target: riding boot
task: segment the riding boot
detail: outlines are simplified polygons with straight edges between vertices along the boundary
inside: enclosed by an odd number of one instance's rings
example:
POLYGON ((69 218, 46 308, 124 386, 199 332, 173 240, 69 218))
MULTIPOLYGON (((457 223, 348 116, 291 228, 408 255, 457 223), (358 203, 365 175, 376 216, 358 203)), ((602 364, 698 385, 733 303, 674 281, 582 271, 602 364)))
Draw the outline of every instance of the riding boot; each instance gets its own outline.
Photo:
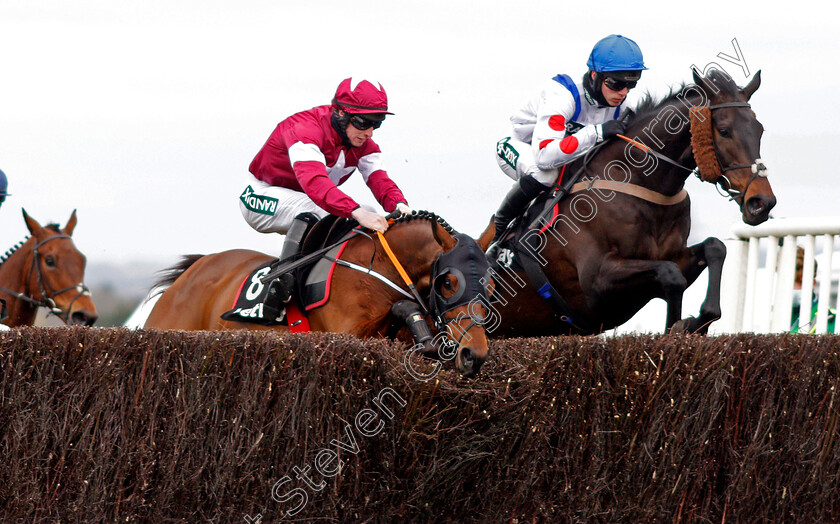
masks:
POLYGON ((297 215, 286 233, 284 242, 279 259, 282 261, 290 258, 298 254, 301 242, 308 231, 319 219, 316 215, 310 212, 305 212, 297 215))
MULTIPOLYGON (((285 306, 291 299, 295 283, 294 276, 290 273, 284 273, 268 285, 267 293, 263 306, 263 319, 278 320, 282 319, 285 313, 285 306)), ((286 234, 279 261, 285 261, 298 255, 301 243, 307 232, 319 219, 314 213, 306 212, 297 215, 286 234)))
POLYGON ((508 193, 494 216, 495 230, 495 234, 492 242, 488 250, 488 255, 491 255, 491 250, 495 248, 510 223, 524 212, 530 202, 543 191, 547 188, 531 176, 527 175, 517 181, 508 193))

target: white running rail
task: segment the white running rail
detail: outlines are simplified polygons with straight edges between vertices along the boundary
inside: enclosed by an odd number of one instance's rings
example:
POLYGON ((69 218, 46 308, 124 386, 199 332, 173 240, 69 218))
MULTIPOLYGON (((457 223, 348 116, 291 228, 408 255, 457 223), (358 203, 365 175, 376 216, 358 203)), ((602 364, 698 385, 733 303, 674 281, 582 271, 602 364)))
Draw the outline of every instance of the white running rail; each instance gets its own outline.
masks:
POLYGON ((803 271, 801 289, 801 304, 811 304, 816 292, 818 300, 815 330, 808 314, 800 315, 800 332, 828 333, 828 309, 838 309, 838 303, 831 304, 833 288, 837 290, 837 264, 833 264, 836 236, 840 235, 840 217, 827 217, 772 219, 755 227, 739 223, 732 226, 732 238, 726 241, 727 253, 722 282, 722 319, 714 325, 714 331, 732 333, 741 332, 774 333, 788 332, 791 328, 791 316, 796 264, 797 247, 804 248, 803 271), (815 259, 818 267, 815 275, 815 259), (760 263, 764 253, 764 264, 760 263))

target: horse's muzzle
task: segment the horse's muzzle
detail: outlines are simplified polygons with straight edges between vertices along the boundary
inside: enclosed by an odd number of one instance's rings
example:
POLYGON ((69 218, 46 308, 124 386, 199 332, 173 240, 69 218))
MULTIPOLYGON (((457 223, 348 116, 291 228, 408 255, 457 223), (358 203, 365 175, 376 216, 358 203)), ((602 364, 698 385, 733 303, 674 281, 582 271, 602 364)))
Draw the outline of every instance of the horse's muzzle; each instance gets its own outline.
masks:
POLYGON ((770 210, 776 205, 776 197, 771 195, 770 197, 760 196, 754 196, 748 199, 745 204, 742 215, 743 221, 750 225, 757 225, 763 223, 768 219, 770 210))
POLYGON ((98 317, 96 314, 92 314, 82 310, 74 312, 70 315, 70 324, 74 325, 83 326, 93 326, 98 317))
POLYGON ((485 358, 477 356, 473 350, 467 347, 460 347, 456 362, 456 366, 461 373, 466 377, 470 378, 475 376, 479 371, 485 359, 485 358))

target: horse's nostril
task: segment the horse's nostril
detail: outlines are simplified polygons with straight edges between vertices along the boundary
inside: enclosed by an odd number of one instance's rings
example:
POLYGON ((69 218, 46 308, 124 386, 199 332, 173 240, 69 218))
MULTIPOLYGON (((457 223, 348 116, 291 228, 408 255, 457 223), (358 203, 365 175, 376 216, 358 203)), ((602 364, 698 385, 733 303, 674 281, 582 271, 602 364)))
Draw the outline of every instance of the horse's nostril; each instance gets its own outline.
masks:
POLYGON ((74 312, 70 317, 73 324, 76 325, 92 326, 94 324, 98 317, 94 315, 90 315, 84 312, 74 312))
POLYGON ((763 198, 759 197, 753 197, 748 200, 747 205, 747 209, 750 214, 754 215, 758 215, 762 213, 766 208, 766 204, 763 198))

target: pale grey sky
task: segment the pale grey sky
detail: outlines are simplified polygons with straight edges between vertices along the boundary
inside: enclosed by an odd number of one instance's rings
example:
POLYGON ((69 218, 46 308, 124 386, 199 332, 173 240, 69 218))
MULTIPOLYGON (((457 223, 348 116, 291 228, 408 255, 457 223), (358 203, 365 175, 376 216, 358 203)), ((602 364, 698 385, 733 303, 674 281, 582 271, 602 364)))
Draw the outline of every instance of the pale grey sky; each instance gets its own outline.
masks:
MULTIPOLYGON (((635 95, 646 89, 662 94, 671 85, 691 79, 689 66, 720 62, 741 86, 749 81, 738 67, 717 57, 718 53, 735 54, 731 41, 737 39, 751 75, 761 68, 763 83, 751 102, 766 130, 762 150, 778 200, 775 217, 837 214, 833 153, 840 138, 835 92, 840 79, 836 55, 840 42, 832 21, 815 2, 801 2, 774 13, 766 3, 702 2, 524 2, 436 0, 359 2, 222 1, 3 0, 0 9, 0 167, 9 175, 11 196, 0 210, 0 248, 5 249, 26 236, 20 207, 42 222, 65 222, 74 208, 78 209, 77 246, 93 261, 160 260, 164 266, 181 254, 215 252, 237 247, 278 253, 282 238, 253 232, 240 216, 237 200, 249 164, 276 124, 291 113, 329 102, 340 79, 361 74, 381 80, 389 95, 393 115, 374 136, 386 155, 390 173, 415 208, 434 210, 463 232, 478 236, 510 185, 493 158, 495 142, 507 133, 509 116, 547 78, 561 72, 579 77, 593 43, 609 33, 620 33, 639 42, 648 68, 635 95)), ((729 224, 739 219, 738 207, 718 196, 712 185, 691 182, 695 239, 727 235, 729 224)), ((342 188, 362 203, 376 203, 357 175, 342 188)))

